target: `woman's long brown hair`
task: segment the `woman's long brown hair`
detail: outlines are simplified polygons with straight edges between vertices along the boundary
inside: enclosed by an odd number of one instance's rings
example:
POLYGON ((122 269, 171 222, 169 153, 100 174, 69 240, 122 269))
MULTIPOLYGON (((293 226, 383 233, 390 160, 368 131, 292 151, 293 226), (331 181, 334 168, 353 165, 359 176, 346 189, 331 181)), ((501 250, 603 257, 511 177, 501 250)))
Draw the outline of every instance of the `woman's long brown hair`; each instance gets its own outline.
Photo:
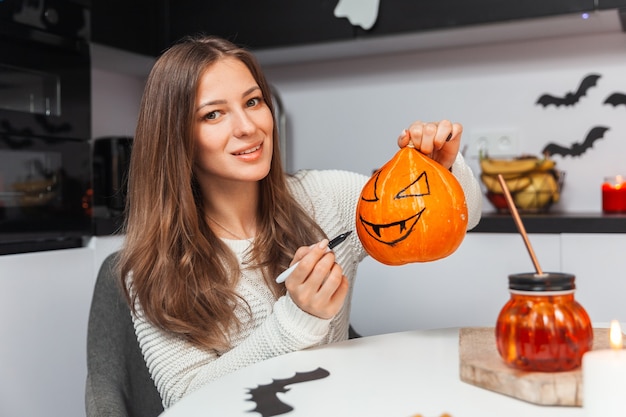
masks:
MULTIPOLYGON (((148 320, 160 328, 184 338, 197 346, 213 349, 229 348, 228 333, 240 325, 234 313, 235 304, 243 302, 234 291, 241 272, 236 257, 206 224, 200 192, 194 173, 195 147, 193 133, 194 110, 197 88, 201 75, 211 65, 224 57, 235 57, 247 66, 258 84, 273 116, 274 110, 270 88, 257 61, 250 52, 222 39, 208 36, 188 37, 163 53, 156 62, 148 77, 141 103, 131 156, 126 207, 125 242, 119 265, 121 281, 131 308, 138 302, 148 320), (126 276, 132 272, 132 290, 127 289, 126 276)), ((284 284, 276 284, 273 279, 288 266, 297 248, 325 238, 324 233, 287 190, 286 179, 281 163, 277 128, 275 122, 273 133, 273 154, 269 174, 259 182, 260 196, 257 217, 259 221, 249 267, 260 268, 268 284, 277 298, 285 293, 284 284)))

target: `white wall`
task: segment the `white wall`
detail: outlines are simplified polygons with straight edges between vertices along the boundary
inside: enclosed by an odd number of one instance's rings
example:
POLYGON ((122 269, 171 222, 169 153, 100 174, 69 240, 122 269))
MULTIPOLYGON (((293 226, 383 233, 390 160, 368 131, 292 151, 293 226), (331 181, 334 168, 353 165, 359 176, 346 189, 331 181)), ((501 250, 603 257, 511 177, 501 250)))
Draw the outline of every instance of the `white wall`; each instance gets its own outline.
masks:
MULTIPOLYGON (((558 167, 567 173, 561 203, 554 209, 581 212, 596 212, 601 209, 600 184, 604 176, 626 172, 626 106, 615 107, 602 104, 609 94, 615 92, 626 93, 626 34, 617 32, 604 34, 467 47, 463 48, 395 54, 324 62, 267 67, 268 76, 283 97, 289 122, 290 166, 292 170, 303 168, 342 168, 367 173, 390 158, 396 150, 395 141, 400 131, 414 120, 436 120, 447 118, 465 124, 464 143, 469 145, 484 132, 498 130, 518 132, 520 152, 538 155, 549 141, 567 145, 582 141, 591 127, 601 125, 611 128, 591 149, 580 157, 555 157, 558 167), (583 77, 591 73, 600 73, 601 79, 576 106, 543 108, 535 103, 542 93, 561 95, 577 88, 583 77)), ((477 160, 470 156, 469 161, 476 170, 477 160)))
POLYGON ((106 136, 134 136, 135 126, 137 121, 138 109, 144 84, 142 77, 116 73, 111 71, 93 68, 92 73, 92 138, 98 138, 106 136))
POLYGON ((92 138, 98 138, 106 136, 134 136, 139 107, 146 77, 155 59, 134 54, 97 44, 91 44, 92 74, 91 86, 92 90, 92 138))

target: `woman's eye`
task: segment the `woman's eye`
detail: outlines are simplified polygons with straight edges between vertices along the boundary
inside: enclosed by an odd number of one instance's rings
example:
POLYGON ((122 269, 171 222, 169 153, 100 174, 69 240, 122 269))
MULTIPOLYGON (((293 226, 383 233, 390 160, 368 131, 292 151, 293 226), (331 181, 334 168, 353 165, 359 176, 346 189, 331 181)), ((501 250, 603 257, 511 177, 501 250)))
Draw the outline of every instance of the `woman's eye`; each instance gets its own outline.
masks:
POLYGON ((208 113, 204 116, 205 119, 212 120, 217 119, 219 112, 215 111, 212 111, 208 113))
POLYGON ((248 100, 246 104, 247 104, 248 107, 253 107, 259 104, 262 100, 261 98, 256 97, 248 100))

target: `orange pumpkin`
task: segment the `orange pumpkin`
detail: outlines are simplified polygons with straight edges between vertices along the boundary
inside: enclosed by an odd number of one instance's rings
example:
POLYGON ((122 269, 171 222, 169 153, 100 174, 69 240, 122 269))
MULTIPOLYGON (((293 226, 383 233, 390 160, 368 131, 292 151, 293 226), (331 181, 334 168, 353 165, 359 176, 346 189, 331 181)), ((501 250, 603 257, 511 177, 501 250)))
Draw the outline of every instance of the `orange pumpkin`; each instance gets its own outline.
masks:
POLYGON ((468 218, 467 206, 463 189, 450 171, 412 147, 407 146, 399 150, 392 159, 376 172, 363 187, 356 211, 356 228, 358 236, 368 254, 378 261, 388 265, 400 265, 408 263, 433 261, 448 256, 460 246, 466 233, 468 218))

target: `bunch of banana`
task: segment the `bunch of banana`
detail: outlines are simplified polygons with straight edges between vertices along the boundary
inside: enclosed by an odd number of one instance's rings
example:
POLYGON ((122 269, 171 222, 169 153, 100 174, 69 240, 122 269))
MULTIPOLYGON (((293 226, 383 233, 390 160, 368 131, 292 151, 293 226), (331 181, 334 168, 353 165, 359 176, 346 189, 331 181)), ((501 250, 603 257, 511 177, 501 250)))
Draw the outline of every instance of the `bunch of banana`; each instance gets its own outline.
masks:
MULTIPOLYGON (((498 174, 502 175, 518 209, 531 210, 541 210, 558 201, 560 197, 559 177, 560 173, 556 169, 556 164, 554 160, 547 158, 539 158, 532 156, 524 156, 512 159, 498 159, 486 157, 480 157, 481 179, 487 189, 489 197, 504 194, 498 178, 498 174)), ((501 209, 507 207, 496 207, 501 209)))

